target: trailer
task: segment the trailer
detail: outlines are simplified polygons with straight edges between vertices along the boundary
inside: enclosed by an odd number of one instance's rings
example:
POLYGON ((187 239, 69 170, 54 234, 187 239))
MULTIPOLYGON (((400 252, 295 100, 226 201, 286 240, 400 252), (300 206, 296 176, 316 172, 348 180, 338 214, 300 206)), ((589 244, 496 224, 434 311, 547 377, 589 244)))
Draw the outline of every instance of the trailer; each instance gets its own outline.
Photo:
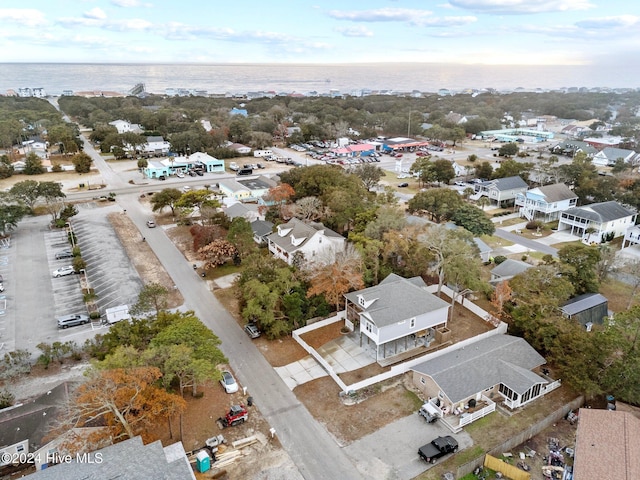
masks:
POLYGON ((105 309, 105 316, 104 323, 111 325, 119 322, 123 320, 131 321, 131 316, 129 312, 129 305, 120 305, 113 307, 105 309))

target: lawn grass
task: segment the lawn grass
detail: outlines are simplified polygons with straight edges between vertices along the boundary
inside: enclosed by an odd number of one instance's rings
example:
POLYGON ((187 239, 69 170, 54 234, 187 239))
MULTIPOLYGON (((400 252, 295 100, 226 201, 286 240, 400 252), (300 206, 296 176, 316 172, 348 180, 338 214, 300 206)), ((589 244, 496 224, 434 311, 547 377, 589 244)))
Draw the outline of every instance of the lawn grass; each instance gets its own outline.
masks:
MULTIPOLYGON (((614 279, 610 278, 600 284, 599 292, 608 299, 608 308, 616 313, 619 312, 626 311, 632 291, 632 286, 614 279)), ((631 305, 636 305, 640 304, 640 299, 637 295, 631 305)))

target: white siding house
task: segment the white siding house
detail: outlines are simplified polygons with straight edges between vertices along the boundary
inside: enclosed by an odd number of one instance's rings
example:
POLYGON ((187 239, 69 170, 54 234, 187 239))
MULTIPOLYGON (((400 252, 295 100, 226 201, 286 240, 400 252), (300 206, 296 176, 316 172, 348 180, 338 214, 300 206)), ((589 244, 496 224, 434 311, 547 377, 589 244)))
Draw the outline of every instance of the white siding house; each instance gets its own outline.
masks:
POLYGON ((477 193, 470 198, 477 200, 482 196, 486 196, 498 206, 513 204, 514 200, 518 194, 524 194, 528 187, 526 182, 519 176, 500 178, 475 184, 474 188, 477 193))
POLYGON ((521 217, 525 217, 529 220, 539 218, 547 222, 557 219, 561 212, 576 206, 578 197, 568 186, 562 183, 548 185, 531 189, 523 193, 517 193, 515 200, 515 205, 520 207, 519 212, 521 217))
POLYGON ((405 340, 410 336, 414 343, 419 338, 422 345, 428 345, 435 336, 435 330, 447 326, 450 304, 426 290, 424 281, 418 276, 408 280, 392 273, 376 286, 345 294, 345 301, 346 318, 355 325, 359 325, 360 341, 374 342, 376 349, 376 359, 379 361, 394 353, 395 348, 391 348, 387 352, 387 347, 393 347, 396 341, 405 340))
POLYGON ((617 147, 607 147, 596 153, 592 158, 592 163, 597 166, 613 166, 618 159, 622 159, 626 163, 633 163, 638 154, 632 150, 616 148, 617 147))
POLYGON ((613 233, 614 238, 625 235, 628 229, 634 225, 637 213, 631 211, 614 201, 609 201, 572 208, 562 212, 559 220, 558 231, 568 230, 573 235, 579 236, 584 244, 601 243, 604 237, 613 233))
POLYGON ((277 225, 277 231, 267 236, 268 247, 270 252, 277 258, 281 259, 291 265, 296 255, 308 261, 312 261, 316 257, 344 250, 346 242, 345 238, 329 229, 320 223, 311 223, 307 224, 293 217, 288 223, 277 225))

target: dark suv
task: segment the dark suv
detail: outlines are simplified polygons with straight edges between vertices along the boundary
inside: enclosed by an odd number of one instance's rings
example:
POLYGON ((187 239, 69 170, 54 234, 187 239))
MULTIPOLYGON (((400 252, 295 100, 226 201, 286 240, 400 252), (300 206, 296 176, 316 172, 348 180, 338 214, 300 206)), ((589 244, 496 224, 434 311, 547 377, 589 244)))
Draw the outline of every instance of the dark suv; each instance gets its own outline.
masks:
POLYGON ((55 254, 55 258, 58 259, 64 259, 71 258, 74 256, 72 251, 70 250, 65 250, 58 252, 55 254))

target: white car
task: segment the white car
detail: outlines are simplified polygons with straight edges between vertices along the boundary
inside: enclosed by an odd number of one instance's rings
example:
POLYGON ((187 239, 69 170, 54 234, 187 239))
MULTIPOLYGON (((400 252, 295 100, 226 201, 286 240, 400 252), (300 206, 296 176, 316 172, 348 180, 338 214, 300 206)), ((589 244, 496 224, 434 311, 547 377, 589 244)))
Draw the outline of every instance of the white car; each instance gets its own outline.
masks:
POLYGON ((58 277, 70 275, 74 273, 74 269, 73 266, 65 266, 53 271, 52 273, 53 277, 57 278, 58 277))
POLYGON ((231 373, 227 371, 222 371, 222 378, 220 382, 224 389, 226 393, 231 394, 237 392, 239 388, 237 383, 235 379, 231 373))
POLYGON ((237 171, 241 169, 240 168, 239 165, 235 162, 231 162, 229 166, 229 169, 233 171, 237 171))
POLYGON ((185 176, 183 172, 179 171, 177 171, 176 174, 177 177, 180 178, 184 178, 185 176))

